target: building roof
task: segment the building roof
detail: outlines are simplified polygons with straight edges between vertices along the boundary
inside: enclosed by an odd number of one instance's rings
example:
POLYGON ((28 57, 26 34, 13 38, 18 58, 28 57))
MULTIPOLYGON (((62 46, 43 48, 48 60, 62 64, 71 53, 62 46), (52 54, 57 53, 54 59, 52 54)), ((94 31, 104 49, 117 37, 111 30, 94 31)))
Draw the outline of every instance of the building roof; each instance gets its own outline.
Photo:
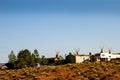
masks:
POLYGON ((90 55, 83 54, 79 55, 78 53, 78 55, 76 54, 73 56, 88 56, 90 55))

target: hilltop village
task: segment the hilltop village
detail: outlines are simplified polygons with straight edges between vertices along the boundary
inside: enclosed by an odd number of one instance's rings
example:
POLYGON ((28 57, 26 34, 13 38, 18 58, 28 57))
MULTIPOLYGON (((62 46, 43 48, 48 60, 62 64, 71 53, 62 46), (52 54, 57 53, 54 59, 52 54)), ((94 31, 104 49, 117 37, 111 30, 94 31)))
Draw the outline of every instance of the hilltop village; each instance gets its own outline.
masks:
POLYGON ((4 64, 3 62, 0 66, 1 67, 0 72, 0 80, 38 80, 119 80, 120 78, 120 53, 112 53, 111 50, 108 50, 108 52, 104 52, 102 48, 99 53, 92 54, 91 52, 87 54, 83 54, 83 55, 79 53, 79 49, 77 49, 72 53, 70 52, 69 54, 65 55, 65 60, 61 55, 60 57, 59 51, 56 52, 56 56, 51 58, 45 58, 45 56, 39 57, 37 49, 36 51, 35 49, 34 53, 30 54, 29 50, 25 49, 25 50, 20 51, 17 56, 16 58, 12 51, 9 55, 9 59, 8 63, 4 64))
POLYGON ((51 58, 45 58, 45 56, 42 56, 40 59, 38 51, 36 50, 35 49, 33 54, 31 54, 29 50, 26 49, 19 52, 19 55, 18 53, 17 58, 15 55, 13 51, 11 51, 11 52, 8 57, 9 57, 9 59, 8 63, 2 63, 0 64, 0 68, 4 69, 5 67, 6 69, 9 68, 7 69, 21 68, 25 67, 38 66, 38 67, 44 65, 61 65, 71 63, 81 63, 94 62, 109 61, 120 60, 120 53, 112 53, 111 50, 108 50, 108 52, 104 52, 103 47, 99 53, 92 54, 91 52, 88 54, 81 54, 79 53, 79 49, 75 49, 73 53, 70 52, 67 56, 65 53, 65 59, 60 55, 59 51, 56 51, 56 56, 51 58))

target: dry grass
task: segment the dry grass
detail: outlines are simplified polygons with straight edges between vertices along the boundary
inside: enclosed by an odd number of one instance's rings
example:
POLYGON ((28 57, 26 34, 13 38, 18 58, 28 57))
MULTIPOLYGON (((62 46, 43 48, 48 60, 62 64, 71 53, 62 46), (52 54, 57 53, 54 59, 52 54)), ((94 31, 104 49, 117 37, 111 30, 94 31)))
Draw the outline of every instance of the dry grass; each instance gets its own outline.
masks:
POLYGON ((98 63, 100 62, 97 62, 93 63, 89 63, 73 64, 69 64, 57 66, 49 66, 33 67, 25 68, 21 69, 9 70, 0 70, 0 80, 10 80, 8 79, 13 80, 119 80, 120 78, 120 64, 116 63, 104 62, 98 63))

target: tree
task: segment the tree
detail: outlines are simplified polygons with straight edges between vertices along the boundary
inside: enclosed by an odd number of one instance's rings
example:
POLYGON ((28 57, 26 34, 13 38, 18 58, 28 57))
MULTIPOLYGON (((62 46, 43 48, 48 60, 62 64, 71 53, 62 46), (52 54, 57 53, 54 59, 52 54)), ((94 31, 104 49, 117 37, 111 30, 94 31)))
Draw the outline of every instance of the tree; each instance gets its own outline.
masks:
POLYGON ((31 66, 34 66, 35 64, 35 55, 33 53, 31 56, 31 66))
POLYGON ((34 52, 35 58, 39 58, 39 53, 37 49, 35 49, 34 52))
POLYGON ((80 49, 75 48, 73 53, 77 55, 79 55, 79 53, 80 49))
POLYGON ((13 51, 13 49, 8 56, 9 60, 7 64, 6 64, 9 69, 11 69, 15 68, 15 63, 17 60, 16 56, 13 51))
POLYGON ((22 50, 18 53, 17 58, 18 58, 17 61, 18 64, 17 65, 18 68, 21 68, 27 66, 31 66, 31 52, 27 49, 23 50, 22 50))
POLYGON ((56 65, 60 65, 65 63, 65 60, 64 59, 60 54, 59 59, 59 60, 56 64, 56 65))
POLYGON ((72 54, 70 51, 69 55, 66 56, 66 63, 74 63, 75 61, 75 56, 73 55, 72 54))
POLYGON ((36 48, 34 51, 35 63, 40 63, 40 59, 38 50, 36 48))
POLYGON ((12 64, 16 62, 14 61, 18 60, 16 58, 16 56, 13 51, 13 49, 8 56, 9 60, 8 63, 12 63, 12 64))
POLYGON ((48 60, 44 57, 46 56, 42 56, 40 64, 43 65, 48 65, 48 60))

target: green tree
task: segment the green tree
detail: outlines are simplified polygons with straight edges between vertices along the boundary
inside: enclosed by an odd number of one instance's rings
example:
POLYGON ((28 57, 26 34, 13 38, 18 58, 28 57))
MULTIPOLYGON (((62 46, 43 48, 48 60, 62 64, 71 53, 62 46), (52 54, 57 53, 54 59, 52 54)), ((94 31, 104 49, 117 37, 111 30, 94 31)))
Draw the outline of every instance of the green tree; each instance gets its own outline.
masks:
POLYGON ((36 62, 35 61, 35 55, 33 53, 31 56, 31 66, 34 66, 36 62))
POLYGON ((18 58, 17 61, 18 62, 17 66, 20 68, 27 66, 31 66, 31 52, 27 49, 23 50, 22 50, 18 53, 17 58, 18 58))
POLYGON ((48 60, 44 57, 46 56, 42 56, 40 64, 43 65, 48 65, 48 60))
POLYGON ((74 63, 75 61, 75 56, 71 54, 73 53, 68 53, 70 54, 66 56, 66 63, 74 63))
POLYGON ((8 63, 12 63, 12 64, 16 62, 14 61, 18 60, 16 58, 16 56, 13 51, 13 49, 8 56, 9 60, 8 63))
POLYGON ((16 56, 13 51, 13 49, 8 56, 9 60, 7 64, 6 62, 7 67, 10 69, 14 69, 15 68, 15 64, 17 60, 16 56))
POLYGON ((35 63, 40 63, 40 59, 38 50, 36 48, 34 51, 35 63))
POLYGON ((65 62, 64 58, 60 55, 59 57, 59 61, 55 64, 57 65, 61 65, 65 63, 65 62))

